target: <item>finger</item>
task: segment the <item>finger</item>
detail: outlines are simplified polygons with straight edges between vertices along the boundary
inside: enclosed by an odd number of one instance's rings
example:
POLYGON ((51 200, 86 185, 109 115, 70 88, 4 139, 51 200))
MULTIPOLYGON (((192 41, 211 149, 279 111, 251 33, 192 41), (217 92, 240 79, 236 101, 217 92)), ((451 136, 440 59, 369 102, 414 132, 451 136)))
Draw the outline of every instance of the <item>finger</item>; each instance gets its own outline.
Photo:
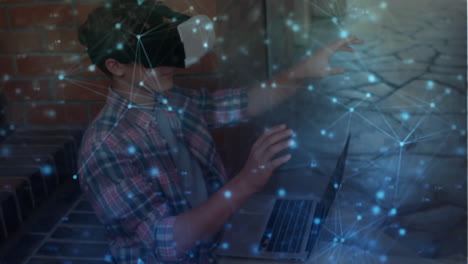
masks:
POLYGON ((290 147, 291 145, 291 140, 285 140, 285 141, 277 143, 269 147, 268 148, 265 152, 265 153, 263 157, 265 161, 270 161, 273 157, 274 156, 280 152, 290 147))
POLYGON ((282 156, 272 161, 269 165, 270 165, 269 167, 273 170, 285 163, 289 161, 291 158, 292 157, 291 154, 287 154, 287 155, 282 156))
POLYGON ((346 71, 341 67, 336 67, 329 69, 327 72, 328 76, 331 75, 337 75, 342 74, 346 71))
POLYGON ((264 141, 258 146, 258 150, 261 156, 269 147, 276 144, 286 138, 292 136, 293 132, 291 129, 286 130, 280 131, 264 139, 264 141))
POLYGON ((282 124, 268 129, 259 137, 252 147, 253 148, 257 148, 263 144, 264 140, 273 134, 286 129, 287 128, 285 124, 282 124))

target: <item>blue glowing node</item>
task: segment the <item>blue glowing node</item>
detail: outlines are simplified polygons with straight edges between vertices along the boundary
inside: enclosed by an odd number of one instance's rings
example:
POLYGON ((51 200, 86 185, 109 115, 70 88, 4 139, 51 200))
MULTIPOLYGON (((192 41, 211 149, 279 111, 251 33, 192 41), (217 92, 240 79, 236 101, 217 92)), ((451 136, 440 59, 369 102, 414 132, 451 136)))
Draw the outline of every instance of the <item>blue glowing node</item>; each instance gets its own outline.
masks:
POLYGON ((386 9, 387 7, 387 3, 386 2, 382 2, 380 5, 381 10, 382 9, 386 9))
POLYGON ((368 98, 369 98, 373 95, 371 93, 367 93, 366 96, 368 98))
POLYGON ((297 142, 294 140, 290 140, 289 143, 289 147, 292 149, 296 149, 297 147, 297 142))
POLYGON ((349 32, 345 30, 341 30, 340 33, 340 37, 343 38, 347 38, 349 36, 349 32))
POLYGON ((354 112, 356 110, 354 108, 350 108, 349 110, 350 112, 354 112))
POLYGON ((116 48, 118 50, 123 50, 124 47, 122 43, 117 43, 116 48))
POLYGON ((381 210, 382 209, 378 206, 373 206, 372 208, 372 212, 375 216, 376 215, 380 214, 381 210))
POLYGON ((376 193, 376 197, 379 199, 384 199, 385 198, 385 194, 384 191, 379 191, 376 193))
POLYGON ((371 83, 373 83, 377 81, 377 78, 373 75, 369 75, 368 77, 368 81, 371 83))
POLYGON ((409 120, 410 118, 410 114, 407 112, 402 112, 400 115, 401 119, 405 121, 409 120))
POLYGON ((168 104, 168 100, 164 98, 163 100, 162 98, 162 103, 164 104, 168 104))
POLYGON ((127 108, 128 106, 128 109, 131 109, 133 107, 132 104, 128 104, 127 108))
POLYGON ((336 17, 334 17, 331 19, 333 23, 337 24, 338 22, 338 18, 336 17))
POLYGON ((292 27, 292 29, 295 33, 296 32, 300 31, 300 26, 296 24, 295 23, 292 27))
POLYGON ((346 239, 345 238, 341 238, 340 241, 342 243, 344 243, 346 239))
POLYGON ((458 75, 457 78, 458 81, 463 81, 464 79, 463 75, 458 75))
POLYGON ((318 225, 319 224, 321 223, 321 219, 319 218, 315 218, 314 220, 314 224, 318 225))
POLYGON ((120 29, 121 28, 121 24, 120 23, 116 23, 115 25, 115 29, 120 29))
POLYGON ((400 142, 399 146, 400 144, 400 148, 401 147, 405 146, 405 142, 400 142))
POLYGON ((435 106, 435 103, 431 102, 433 103, 430 103, 430 107, 433 108, 435 108, 436 104, 435 106))
POLYGON ((313 161, 310 163, 310 167, 314 168, 318 166, 317 161, 313 161))
POLYGON ((136 37, 139 41, 141 39, 141 35, 136 35, 136 37))
POLYGON ((360 215, 359 215, 355 218, 359 221, 363 220, 362 219, 362 216, 360 215))
POLYGON ((450 88, 447 88, 446 87, 445 92, 447 95, 451 94, 451 89, 450 88))
POLYGON ((332 102, 335 103, 339 102, 338 101, 337 98, 332 98, 332 102))
POLYGON ((229 244, 226 242, 225 242, 221 244, 221 248, 224 249, 228 249, 229 248, 229 244))
POLYGON ((133 197, 133 194, 131 193, 130 193, 126 196, 130 199, 134 198, 133 197))
POLYGON ((112 263, 113 262, 112 257, 110 254, 106 254, 104 257, 104 261, 107 262, 112 263))
POLYGON ((158 168, 154 168, 150 169, 150 174, 152 177, 156 177, 159 176, 160 172, 158 168))
POLYGON ((309 91, 313 91, 314 90, 314 86, 313 85, 309 85, 308 88, 309 91))
POLYGON ((226 199, 230 199, 232 196, 232 192, 228 190, 224 192, 224 196, 226 199))
POLYGON ((78 177, 77 175, 73 175, 72 177, 75 181, 78 177))
POLYGON ((41 168, 41 173, 44 175, 51 175, 53 171, 53 169, 50 165, 46 165, 41 168))
POLYGON ((278 196, 283 197, 286 195, 286 190, 284 189, 279 189, 278 192, 278 196))
POLYGON ((327 131, 325 130, 321 130, 321 135, 325 136, 327 133, 327 131))
POLYGON ((388 258, 388 257, 384 255, 380 255, 382 256, 379 256, 379 261, 382 262, 387 262, 388 258))
POLYGON ((336 183, 332 186, 336 189, 340 188, 339 187, 339 184, 336 183))
POLYGON ((10 155, 11 151, 9 147, 5 146, 3 146, 0 151, 0 152, 2 156, 6 156, 10 155))
POLYGON ((402 229, 399 229, 399 235, 401 236, 405 236, 406 234, 406 230, 404 228, 400 228, 402 229))
POLYGON ((58 74, 58 79, 60 80, 64 80, 64 75, 60 74, 59 76, 58 74))
POLYGON ((129 148, 128 146, 128 153, 133 155, 134 154, 136 153, 136 148, 134 146, 130 146, 129 148))
POLYGON ((396 215, 397 213, 397 209, 396 208, 392 208, 389 212, 389 215, 392 216, 396 215))
POLYGON ((435 84, 433 81, 428 81, 427 84, 427 88, 431 90, 434 88, 435 84))
POLYGON ((457 129, 457 125, 453 124, 451 127, 452 130, 456 130, 457 129))

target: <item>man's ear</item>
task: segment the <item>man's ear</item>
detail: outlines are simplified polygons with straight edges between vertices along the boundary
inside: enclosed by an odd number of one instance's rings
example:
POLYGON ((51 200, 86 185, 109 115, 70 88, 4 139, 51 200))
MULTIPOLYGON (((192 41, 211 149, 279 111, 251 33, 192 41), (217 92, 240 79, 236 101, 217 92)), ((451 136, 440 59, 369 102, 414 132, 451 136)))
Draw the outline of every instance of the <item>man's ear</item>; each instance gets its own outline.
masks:
POLYGON ((119 77, 123 77, 125 73, 125 68, 123 64, 112 58, 109 58, 105 60, 105 66, 110 73, 112 73, 113 76, 119 77))

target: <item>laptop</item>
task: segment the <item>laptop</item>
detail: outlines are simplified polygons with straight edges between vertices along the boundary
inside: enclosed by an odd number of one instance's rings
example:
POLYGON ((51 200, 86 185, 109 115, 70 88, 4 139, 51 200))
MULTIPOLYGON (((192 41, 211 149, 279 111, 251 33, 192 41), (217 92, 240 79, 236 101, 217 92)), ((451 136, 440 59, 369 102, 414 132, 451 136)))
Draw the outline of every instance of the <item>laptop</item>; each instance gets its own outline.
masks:
MULTIPOLYGON (((309 193, 298 193, 257 194, 247 201, 243 207, 234 215, 225 227, 216 252, 217 255, 233 257, 304 262, 309 258, 325 219, 339 189, 343 177, 350 139, 350 135, 348 135, 344 148, 338 159, 336 166, 327 183, 323 184, 317 190, 315 182, 308 183, 309 193)), ((307 175, 307 179, 314 179, 313 175, 307 175)))

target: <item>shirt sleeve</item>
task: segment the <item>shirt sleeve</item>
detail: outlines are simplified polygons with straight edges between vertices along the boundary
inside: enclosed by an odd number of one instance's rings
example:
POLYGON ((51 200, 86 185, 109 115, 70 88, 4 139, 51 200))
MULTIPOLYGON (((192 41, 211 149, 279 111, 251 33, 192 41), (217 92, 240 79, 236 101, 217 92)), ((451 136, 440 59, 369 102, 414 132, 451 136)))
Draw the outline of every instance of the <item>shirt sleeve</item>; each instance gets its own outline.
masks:
POLYGON ((80 181, 99 217, 114 230, 121 232, 126 236, 134 237, 140 240, 146 248, 154 252, 157 258, 162 262, 178 262, 185 258, 177 258, 176 245, 174 239, 174 232, 175 217, 171 217, 170 209, 162 193, 157 180, 152 181, 150 177, 167 177, 164 171, 158 168, 153 168, 146 172, 138 164, 138 159, 134 149, 124 150, 102 145, 90 157, 84 167, 83 171, 80 175, 80 181))
POLYGON ((240 122, 244 122, 248 120, 247 107, 248 109, 248 96, 247 89, 243 88, 238 88, 236 89, 232 89, 218 90, 211 93, 206 89, 201 89, 198 97, 196 97, 197 102, 210 129, 235 125, 240 122))

